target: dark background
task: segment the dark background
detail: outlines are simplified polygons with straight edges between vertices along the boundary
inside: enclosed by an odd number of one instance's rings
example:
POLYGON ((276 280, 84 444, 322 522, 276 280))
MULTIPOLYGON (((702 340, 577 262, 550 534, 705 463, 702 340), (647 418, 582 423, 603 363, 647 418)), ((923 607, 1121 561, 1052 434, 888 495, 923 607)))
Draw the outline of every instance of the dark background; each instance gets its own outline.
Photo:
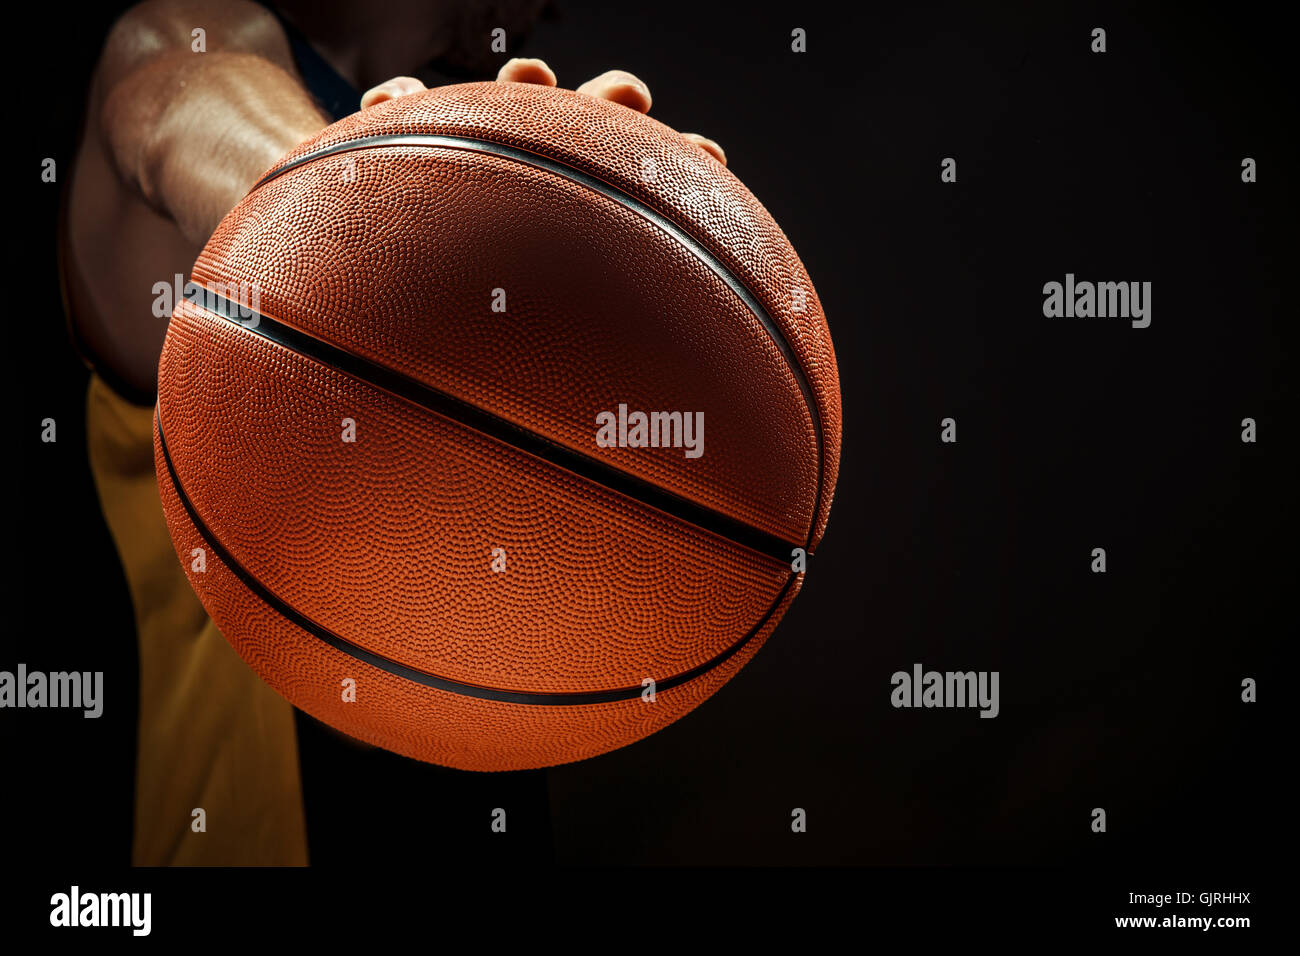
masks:
MULTIPOLYGON (((699 710, 645 741, 595 760, 535 773, 485 776, 444 770, 355 746, 307 718, 299 719, 310 850, 314 864, 499 861, 630 864, 1216 864, 1251 867, 1272 859, 1282 758, 1268 732, 1281 710, 1277 650, 1294 625, 1293 367, 1283 289, 1291 264, 1294 106, 1281 91, 1288 33, 1262 9, 1210 11, 1179 4, 907 8, 798 4, 769 9, 672 2, 643 6, 562 0, 520 51, 549 61, 566 87, 615 66, 648 80, 659 120, 718 139, 735 171, 781 223, 816 283, 834 337, 843 389, 844 455, 829 529, 799 598, 757 658, 699 710), (891 708, 889 675, 919 662, 929 669, 1001 671, 1001 714, 891 708), (1152 281, 1153 323, 1145 330, 1118 319, 1044 319, 1041 286, 1070 272, 1087 281, 1152 281), (509 844, 470 828, 492 805, 512 808, 509 844), (1090 574, 1091 548, 1107 548, 1109 573, 1090 574), (1259 421, 1259 444, 1239 441, 1241 418, 1259 421), (959 443, 940 444, 939 421, 957 419, 959 443), (1260 703, 1241 703, 1241 679, 1260 681, 1260 703), (790 808, 807 809, 809 832, 790 833, 790 808), (1259 183, 1240 182, 1242 157, 1258 160, 1259 183), (956 157, 959 182, 941 184, 939 162, 956 157), (1094 26, 1108 30, 1108 53, 1089 53, 1094 26), (1109 832, 1090 832, 1091 808, 1107 809, 1109 832), (789 52, 794 26, 808 30, 808 53, 789 52)), ((55 264, 58 187, 38 182, 44 156, 69 175, 85 85, 108 23, 127 4, 106 4, 67 18, 51 17, 19 41, 31 60, 11 59, 9 118, 23 133, 4 153, 22 210, 10 227, 10 402, 8 624, 0 668, 104 670, 107 712, 96 722, 62 711, 4 712, 6 842, 34 864, 103 868, 130 862, 137 659, 129 596, 90 481, 83 438, 85 373, 65 338, 55 264), (43 417, 58 419, 58 444, 38 441, 43 417)))

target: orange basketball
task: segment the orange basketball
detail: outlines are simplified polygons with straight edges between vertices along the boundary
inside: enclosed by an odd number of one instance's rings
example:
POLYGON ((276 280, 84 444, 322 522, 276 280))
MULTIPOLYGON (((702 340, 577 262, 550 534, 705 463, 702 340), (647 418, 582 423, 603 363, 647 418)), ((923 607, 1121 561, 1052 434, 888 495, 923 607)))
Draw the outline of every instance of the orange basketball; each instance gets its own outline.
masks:
POLYGON ((597 97, 533 85, 477 82, 393 100, 332 125, 280 161, 219 226, 195 264, 187 298, 174 309, 160 365, 154 448, 162 497, 175 548, 205 608, 244 661, 290 702, 347 734, 413 758, 476 771, 532 768, 588 758, 638 740, 684 715, 736 674, 774 628, 801 585, 799 549, 811 553, 826 526, 841 443, 839 389, 834 353, 818 299, 798 256, 763 206, 719 162, 660 122, 597 97))

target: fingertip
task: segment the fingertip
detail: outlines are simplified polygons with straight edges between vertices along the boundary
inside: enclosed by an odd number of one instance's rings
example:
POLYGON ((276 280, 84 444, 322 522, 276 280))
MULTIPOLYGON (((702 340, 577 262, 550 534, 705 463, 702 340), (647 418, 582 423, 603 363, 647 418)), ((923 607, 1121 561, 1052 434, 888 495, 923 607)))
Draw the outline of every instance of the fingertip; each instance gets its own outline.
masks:
POLYGON ((381 86, 369 89, 361 96, 360 105, 360 109, 366 109, 392 98, 381 86))
POLYGON ((608 86, 602 94, 602 98, 642 113, 648 113, 652 104, 652 99, 647 88, 640 84, 628 83, 615 83, 608 86))
POLYGON ((426 90, 424 83, 416 78, 405 76, 399 76, 388 80, 366 91, 361 98, 360 108, 365 109, 398 97, 426 90))
POLYGON ((498 82, 520 82, 553 87, 557 85, 557 79, 555 74, 544 60, 533 58, 513 58, 503 65, 498 72, 497 78, 498 82))
POLYGON ((682 133, 684 138, 702 149, 723 165, 727 166, 727 158, 724 150, 716 141, 695 133, 682 133))
POLYGON ((608 100, 642 113, 647 113, 653 104, 649 87, 635 75, 621 70, 610 70, 578 86, 578 92, 608 100))

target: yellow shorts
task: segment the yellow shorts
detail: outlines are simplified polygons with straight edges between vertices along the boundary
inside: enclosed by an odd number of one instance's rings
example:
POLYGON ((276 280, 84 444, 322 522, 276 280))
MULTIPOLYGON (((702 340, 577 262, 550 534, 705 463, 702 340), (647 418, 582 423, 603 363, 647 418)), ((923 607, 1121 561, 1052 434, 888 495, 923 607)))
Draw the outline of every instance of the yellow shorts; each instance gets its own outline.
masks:
POLYGON ((132 863, 138 865, 306 865, 307 848, 293 709, 246 666, 218 631, 189 586, 164 522, 154 467, 152 431, 153 409, 130 404, 92 373, 88 390, 86 419, 89 460, 104 516, 122 563, 131 596, 139 644, 140 694, 132 863), (195 830, 200 808, 207 827, 203 833, 195 830))

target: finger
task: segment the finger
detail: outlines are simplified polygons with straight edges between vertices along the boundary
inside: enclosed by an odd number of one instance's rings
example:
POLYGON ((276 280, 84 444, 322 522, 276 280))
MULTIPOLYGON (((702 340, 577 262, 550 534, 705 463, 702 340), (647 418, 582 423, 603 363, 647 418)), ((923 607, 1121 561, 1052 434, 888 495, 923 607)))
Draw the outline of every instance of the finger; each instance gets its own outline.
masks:
POLYGON ((727 166, 727 160, 725 152, 718 143, 708 138, 696 133, 682 133, 681 136, 688 141, 698 146, 707 152, 723 165, 727 166))
POLYGON ((558 84, 555 74, 542 59, 513 58, 501 67, 496 80, 503 82, 520 82, 554 87, 558 84))
POLYGON ((425 85, 419 80, 413 77, 399 76, 386 81, 366 91, 361 98, 361 108, 364 109, 395 98, 422 91, 426 89, 425 85))
POLYGON ((646 84, 633 74, 619 70, 611 70, 588 81, 578 87, 578 92, 606 99, 642 113, 649 112, 652 101, 650 92, 646 84))

